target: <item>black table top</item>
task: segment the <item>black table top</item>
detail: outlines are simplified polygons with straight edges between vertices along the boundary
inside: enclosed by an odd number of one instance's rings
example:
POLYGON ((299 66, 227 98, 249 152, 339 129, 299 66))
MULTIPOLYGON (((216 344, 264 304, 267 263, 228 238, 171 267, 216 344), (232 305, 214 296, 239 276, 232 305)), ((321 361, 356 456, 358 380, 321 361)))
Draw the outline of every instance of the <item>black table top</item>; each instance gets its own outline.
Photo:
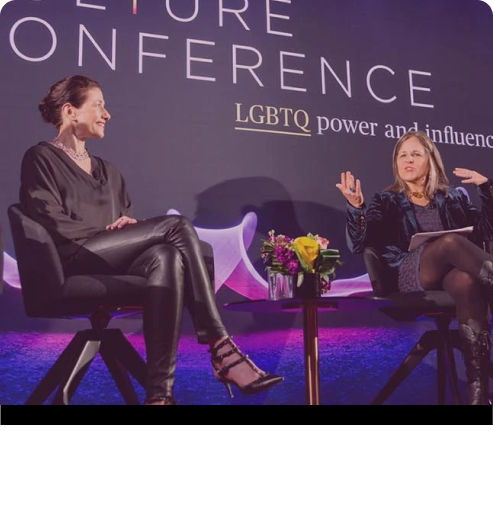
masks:
POLYGON ((391 301, 372 296, 351 296, 349 297, 322 297, 310 299, 252 300, 247 300, 225 304, 224 307, 229 310, 235 311, 275 313, 276 312, 301 312, 305 306, 314 306, 321 311, 338 311, 375 310, 392 304, 391 301))

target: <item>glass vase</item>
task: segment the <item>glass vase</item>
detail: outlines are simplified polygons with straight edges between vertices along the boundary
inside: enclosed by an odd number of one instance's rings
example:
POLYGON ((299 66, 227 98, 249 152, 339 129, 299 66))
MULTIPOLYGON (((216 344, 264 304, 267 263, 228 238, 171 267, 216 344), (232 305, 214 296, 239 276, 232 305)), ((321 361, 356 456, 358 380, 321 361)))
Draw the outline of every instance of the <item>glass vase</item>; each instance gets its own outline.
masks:
POLYGON ((268 292, 268 299, 272 300, 289 299, 295 297, 295 291, 297 275, 286 275, 274 272, 269 267, 267 270, 268 292))

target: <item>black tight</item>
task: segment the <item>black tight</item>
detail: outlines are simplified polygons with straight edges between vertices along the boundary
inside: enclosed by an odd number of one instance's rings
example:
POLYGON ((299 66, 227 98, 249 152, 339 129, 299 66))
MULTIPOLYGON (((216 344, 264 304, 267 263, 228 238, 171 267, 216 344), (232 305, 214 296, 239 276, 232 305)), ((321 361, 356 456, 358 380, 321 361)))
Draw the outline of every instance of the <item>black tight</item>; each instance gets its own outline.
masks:
POLYGON ((493 256, 485 252, 463 236, 455 234, 447 234, 426 245, 421 254, 420 267, 420 281, 424 290, 442 288, 449 293, 456 303, 458 323, 465 324, 471 319, 483 325, 488 325, 490 317, 488 300, 486 290, 477 280, 482 264, 486 261, 493 261, 493 256))

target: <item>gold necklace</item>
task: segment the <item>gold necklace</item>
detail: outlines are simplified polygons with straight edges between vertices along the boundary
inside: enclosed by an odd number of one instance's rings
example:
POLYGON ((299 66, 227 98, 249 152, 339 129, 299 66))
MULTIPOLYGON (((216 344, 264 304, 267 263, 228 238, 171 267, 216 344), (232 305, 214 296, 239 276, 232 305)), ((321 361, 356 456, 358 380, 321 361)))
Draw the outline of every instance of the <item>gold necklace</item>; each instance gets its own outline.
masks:
POLYGON ((426 195, 422 192, 409 192, 409 196, 410 196, 414 197, 418 199, 423 199, 425 196, 426 195))

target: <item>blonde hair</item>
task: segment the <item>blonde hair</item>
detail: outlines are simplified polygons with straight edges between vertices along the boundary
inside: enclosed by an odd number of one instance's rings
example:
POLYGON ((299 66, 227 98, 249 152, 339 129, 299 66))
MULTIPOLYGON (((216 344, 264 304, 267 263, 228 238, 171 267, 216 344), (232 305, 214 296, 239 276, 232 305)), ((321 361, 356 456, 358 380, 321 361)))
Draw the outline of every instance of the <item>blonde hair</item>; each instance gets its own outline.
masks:
POLYGON ((429 172, 426 178, 425 195, 429 200, 433 199, 436 194, 439 190, 446 192, 449 188, 450 184, 445 172, 445 170, 441 156, 435 144, 427 134, 421 131, 412 131, 403 135, 397 142, 394 148, 392 160, 393 162, 394 184, 386 190, 396 193, 407 192, 409 188, 403 179, 399 176, 397 162, 398 156, 403 143, 412 138, 417 138, 424 148, 429 158, 429 172))

